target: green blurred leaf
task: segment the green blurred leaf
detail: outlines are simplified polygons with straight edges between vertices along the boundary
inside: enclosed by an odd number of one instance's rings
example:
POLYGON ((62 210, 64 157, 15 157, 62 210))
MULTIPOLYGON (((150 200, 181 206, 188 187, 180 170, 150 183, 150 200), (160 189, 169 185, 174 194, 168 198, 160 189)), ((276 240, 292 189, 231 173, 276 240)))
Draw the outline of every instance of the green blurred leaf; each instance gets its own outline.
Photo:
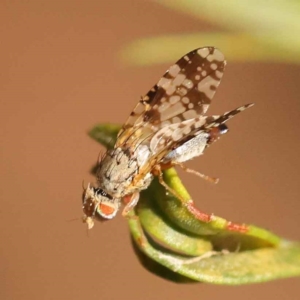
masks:
POLYGON ((120 129, 119 125, 110 124, 104 123, 106 124, 100 124, 91 129, 88 133, 89 136, 96 141, 104 146, 108 149, 112 149, 114 145, 117 137, 117 135, 120 129))
POLYGON ((143 39, 139 39, 125 46, 121 51, 120 56, 123 63, 139 66, 146 66, 165 63, 173 63, 185 53, 197 48, 204 46, 214 46, 218 48, 224 53, 225 57, 231 61, 250 61, 292 63, 300 63, 300 45, 297 47, 291 47, 291 43, 287 42, 281 42, 277 45, 278 34, 273 36, 260 34, 256 36, 243 33, 236 34, 222 33, 200 33, 176 35, 168 35, 143 39))
MULTIPOLYGON (((188 202, 184 205, 173 196, 166 193, 165 189, 155 179, 147 190, 143 191, 137 208, 131 214, 129 225, 133 240, 138 248, 142 253, 137 252, 140 260, 146 268, 160 276, 176 282, 189 282, 193 280, 219 284, 241 284, 268 281, 274 279, 300 275, 300 244, 289 242, 282 239, 270 232, 261 228, 253 226, 233 224, 222 218, 215 216, 207 223, 198 218, 197 209, 191 210, 188 205, 190 197, 173 168, 163 173, 165 182, 188 202), (164 268, 159 267, 157 263, 178 274, 171 273, 164 268), (145 258, 144 253, 150 260, 145 258)), ((91 137, 109 147, 114 143, 119 127, 111 124, 103 124, 94 127, 89 133, 91 137)))
POLYGON ((279 32, 298 32, 300 29, 299 14, 300 16, 300 5, 299 1, 289 0, 274 0, 270 2, 269 0, 255 0, 247 1, 225 0, 212 1, 202 0, 191 0, 187 1, 183 0, 175 0, 171 1, 167 0, 153 0, 156 2, 170 9, 193 16, 199 19, 208 21, 217 24, 220 28, 224 28, 252 33, 271 32, 275 34, 279 32))
POLYGON ((139 66, 166 63, 173 63, 184 54, 196 48, 207 46, 213 46, 218 48, 232 61, 256 61, 292 63, 300 64, 300 40, 297 35, 300 30, 299 16, 300 12, 300 2, 291 0, 276 0, 271 2, 266 0, 241 1, 229 0, 210 1, 204 0, 176 0, 172 1, 166 0, 153 0, 170 9, 189 15, 216 25, 216 32, 202 32, 179 34, 175 35, 171 34, 156 37, 140 38, 125 46, 120 55, 123 62, 139 66))

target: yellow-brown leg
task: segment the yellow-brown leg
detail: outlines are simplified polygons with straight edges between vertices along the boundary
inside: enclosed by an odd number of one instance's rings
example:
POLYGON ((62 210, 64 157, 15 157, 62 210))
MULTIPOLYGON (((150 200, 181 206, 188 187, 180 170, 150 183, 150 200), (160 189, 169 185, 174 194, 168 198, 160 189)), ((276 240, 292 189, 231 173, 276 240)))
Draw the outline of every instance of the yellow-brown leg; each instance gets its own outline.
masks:
POLYGON ((163 178, 163 174, 162 170, 161 165, 155 165, 152 171, 152 174, 158 177, 159 183, 166 188, 167 192, 168 191, 181 201, 182 203, 186 203, 186 200, 178 194, 175 190, 171 188, 164 182, 163 178))
POLYGON ((177 165, 181 167, 183 170, 187 172, 195 175, 201 178, 210 182, 211 183, 217 184, 219 182, 219 178, 211 177, 209 176, 194 170, 187 167, 181 163, 176 163, 175 166, 177 165))
POLYGON ((211 177, 209 176, 194 170, 187 167, 182 163, 178 162, 168 162, 170 163, 162 164, 160 166, 161 170, 165 170, 172 167, 178 166, 182 168, 183 170, 187 172, 195 175, 211 183, 216 184, 218 183, 219 179, 220 178, 211 177))
POLYGON ((161 165, 155 165, 152 171, 153 175, 158 177, 159 183, 166 188, 167 192, 168 191, 181 201, 182 203, 188 210, 191 213, 198 219, 204 222, 209 222, 213 219, 213 215, 211 214, 207 214, 201 211, 194 206, 194 203, 192 199, 188 200, 188 201, 179 195, 175 190, 171 188, 165 183, 163 179, 163 175, 161 165))
POLYGON ((135 193, 129 196, 125 196, 123 200, 125 203, 126 204, 122 212, 122 216, 128 218, 130 218, 130 216, 129 214, 131 211, 136 205, 138 203, 139 197, 140 196, 139 193, 135 193))

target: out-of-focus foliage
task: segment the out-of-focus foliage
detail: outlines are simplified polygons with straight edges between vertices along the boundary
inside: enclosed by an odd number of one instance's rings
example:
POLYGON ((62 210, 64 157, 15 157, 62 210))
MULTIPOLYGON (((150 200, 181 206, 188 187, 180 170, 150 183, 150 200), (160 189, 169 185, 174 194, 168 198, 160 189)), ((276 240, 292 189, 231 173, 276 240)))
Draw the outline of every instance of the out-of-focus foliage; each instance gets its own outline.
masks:
POLYGON ((187 32, 174 35, 168 34, 161 36, 142 38, 132 42, 123 49, 121 55, 124 62, 135 65, 151 65, 160 63, 173 62, 184 54, 196 48, 206 46, 213 46, 221 49, 227 59, 231 61, 269 61, 289 63, 300 63, 300 40, 298 36, 300 31, 300 2, 295 0, 255 0, 247 1, 225 0, 214 1, 206 0, 152 0, 168 9, 172 9, 200 20, 214 25, 215 31, 202 32, 200 24, 194 33, 187 32))

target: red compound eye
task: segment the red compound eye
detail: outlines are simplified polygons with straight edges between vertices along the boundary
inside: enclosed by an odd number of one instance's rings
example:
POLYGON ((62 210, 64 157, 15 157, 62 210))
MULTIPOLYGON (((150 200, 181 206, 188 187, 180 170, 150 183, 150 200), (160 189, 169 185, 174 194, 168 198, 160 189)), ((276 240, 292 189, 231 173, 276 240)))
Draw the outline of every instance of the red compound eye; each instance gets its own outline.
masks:
POLYGON ((115 208, 111 206, 107 205, 103 203, 100 203, 99 206, 99 208, 102 213, 103 214, 108 216, 112 215, 115 211, 115 208))

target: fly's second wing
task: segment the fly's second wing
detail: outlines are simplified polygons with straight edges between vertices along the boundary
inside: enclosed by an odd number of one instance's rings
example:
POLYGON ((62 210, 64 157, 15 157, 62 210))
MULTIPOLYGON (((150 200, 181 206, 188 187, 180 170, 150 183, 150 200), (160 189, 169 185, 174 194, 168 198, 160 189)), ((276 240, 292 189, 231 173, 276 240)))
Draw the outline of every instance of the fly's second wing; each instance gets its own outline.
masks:
POLYGON ((206 148, 220 138, 221 135, 226 133, 228 129, 225 123, 234 116, 239 113, 254 105, 252 104, 247 104, 224 114, 220 116, 200 117, 177 124, 174 124, 163 128, 153 136, 150 145, 151 152, 153 153, 156 158, 156 163, 176 162, 184 162, 202 154, 206 148), (165 154, 166 149, 172 149, 167 153, 165 154))

